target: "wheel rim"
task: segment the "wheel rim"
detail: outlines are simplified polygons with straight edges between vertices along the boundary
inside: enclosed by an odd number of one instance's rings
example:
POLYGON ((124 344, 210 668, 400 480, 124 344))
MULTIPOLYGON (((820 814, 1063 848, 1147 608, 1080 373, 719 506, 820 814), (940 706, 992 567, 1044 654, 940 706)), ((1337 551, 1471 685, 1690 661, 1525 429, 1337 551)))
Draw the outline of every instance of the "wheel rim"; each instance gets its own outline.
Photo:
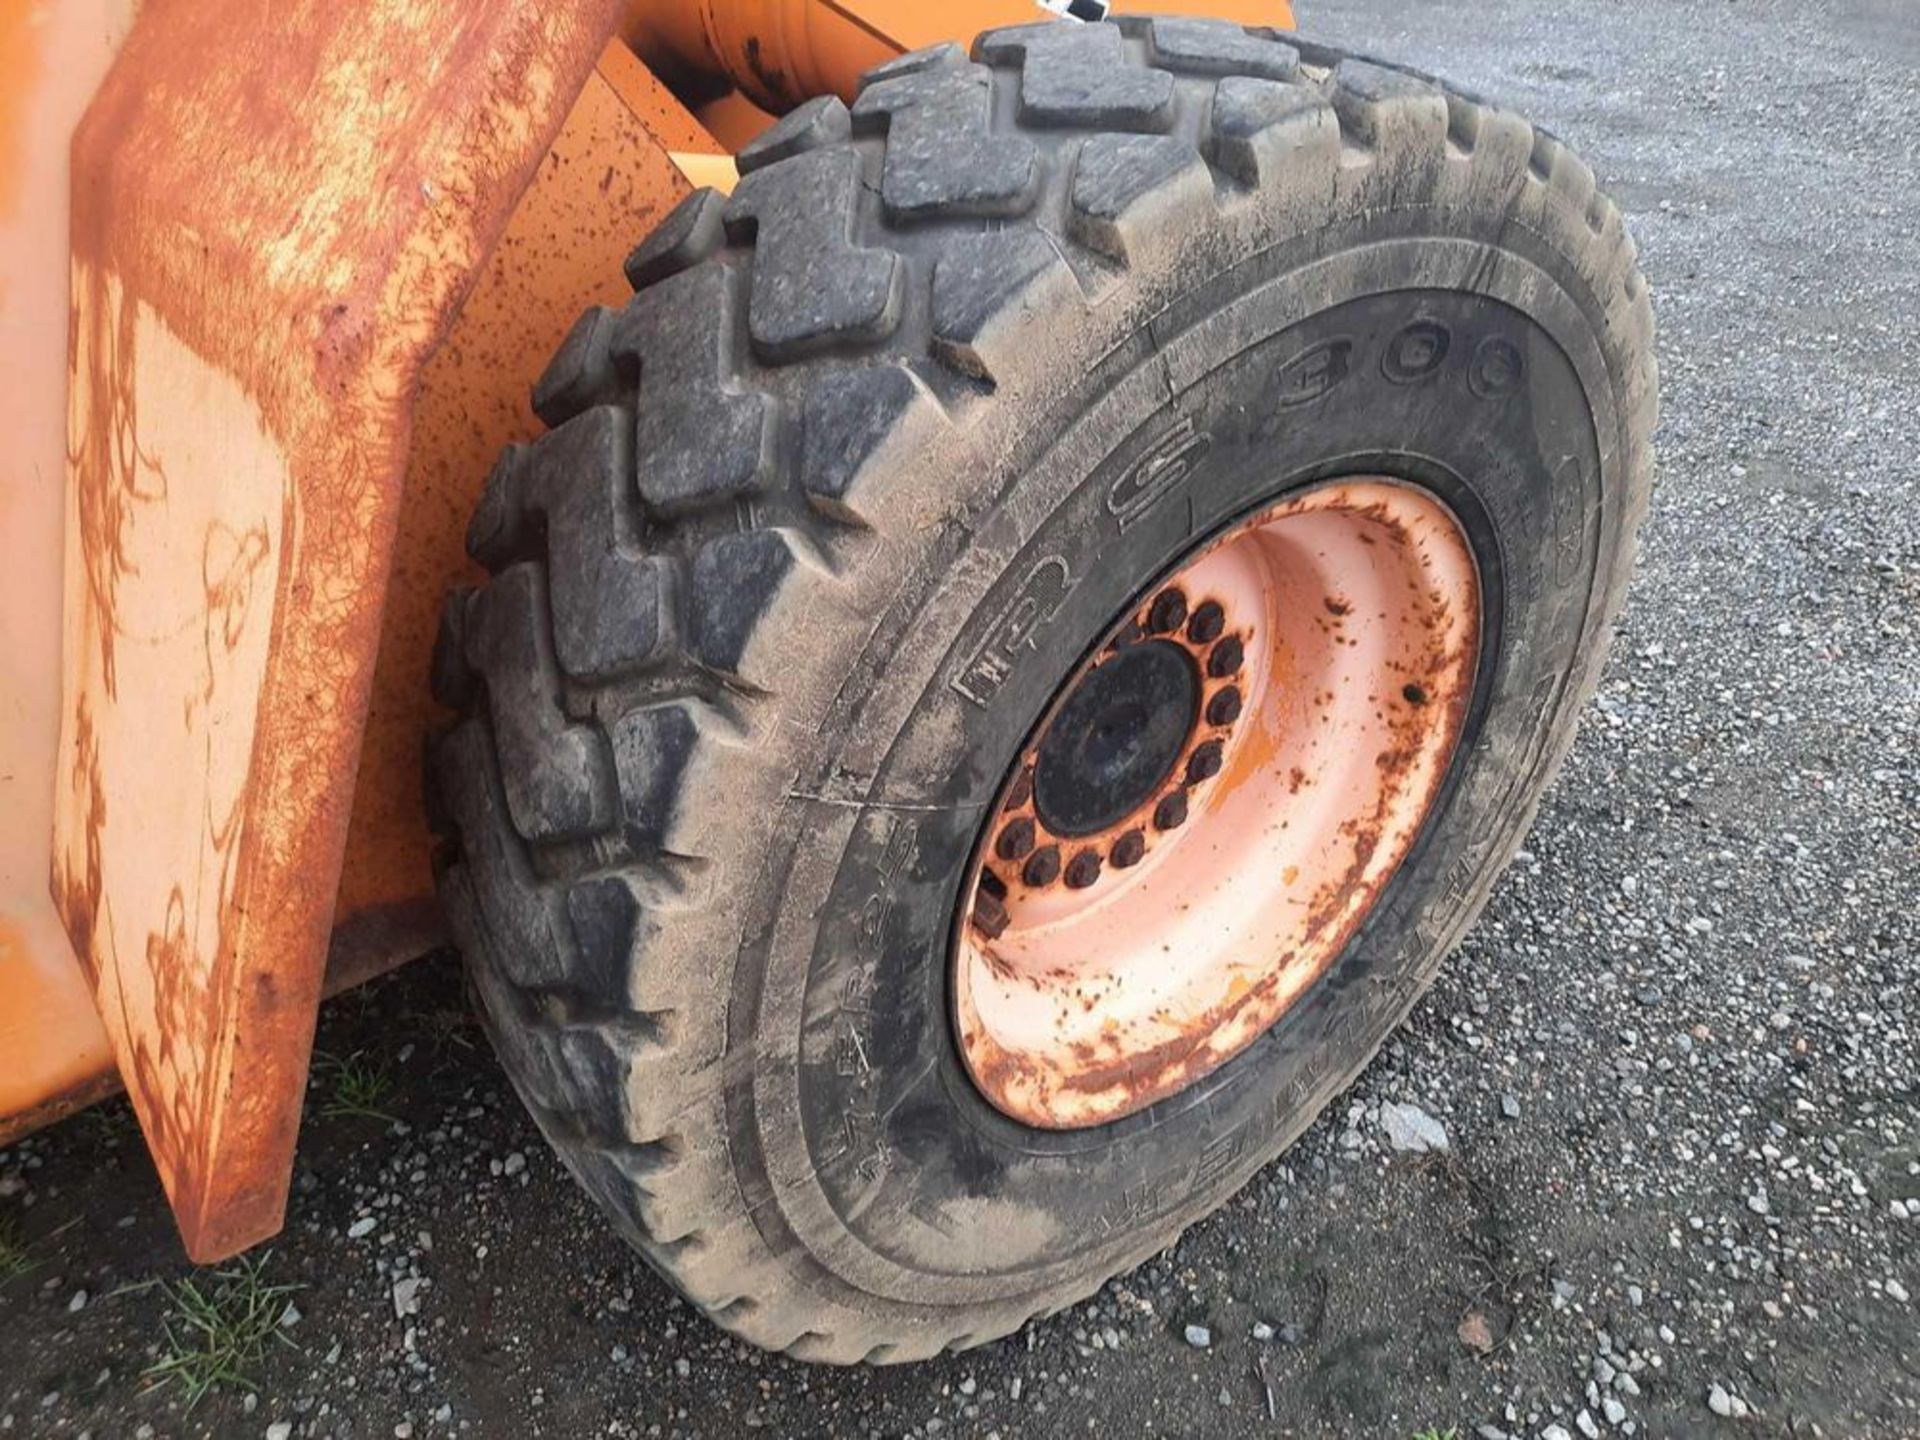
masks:
POLYGON ((1470 700, 1479 651, 1479 585, 1472 551, 1456 519, 1431 492, 1391 479, 1367 476, 1319 486, 1251 516, 1200 546, 1130 608, 1063 686, 1001 786, 963 889, 952 964, 955 1030, 973 1083, 998 1110, 1036 1128, 1069 1129, 1101 1124, 1145 1107, 1200 1079, 1270 1027, 1333 962, 1408 853, 1442 785, 1470 700))

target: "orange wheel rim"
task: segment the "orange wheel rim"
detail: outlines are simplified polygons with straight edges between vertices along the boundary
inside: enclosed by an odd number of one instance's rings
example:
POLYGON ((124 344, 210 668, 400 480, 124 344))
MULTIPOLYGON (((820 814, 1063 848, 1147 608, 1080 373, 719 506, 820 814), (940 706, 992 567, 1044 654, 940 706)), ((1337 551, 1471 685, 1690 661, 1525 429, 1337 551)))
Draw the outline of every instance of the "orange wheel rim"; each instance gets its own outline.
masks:
POLYGON ((1466 716, 1479 656, 1479 582, 1471 549, 1455 517, 1429 491, 1374 476, 1315 487, 1251 516, 1206 543, 1141 598, 1067 681, 1001 786, 963 890, 953 958, 954 1024, 973 1083, 1000 1111, 1037 1128, 1072 1129, 1111 1121, 1179 1091, 1237 1053, 1282 1016, 1337 957, 1409 852, 1439 792, 1466 716))

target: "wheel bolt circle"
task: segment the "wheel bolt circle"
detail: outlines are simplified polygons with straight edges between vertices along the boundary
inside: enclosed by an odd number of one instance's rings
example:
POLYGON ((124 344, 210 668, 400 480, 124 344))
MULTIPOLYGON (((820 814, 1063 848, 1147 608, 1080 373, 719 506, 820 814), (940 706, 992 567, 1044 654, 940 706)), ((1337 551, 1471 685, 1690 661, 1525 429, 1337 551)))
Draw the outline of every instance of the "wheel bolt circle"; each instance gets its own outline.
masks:
POLYGON ((1238 672, 1244 660, 1243 646, 1240 637, 1229 635, 1214 646, 1208 657, 1207 672, 1212 678, 1224 678, 1238 672))
POLYGON ((1153 821, 1157 829, 1164 831, 1177 828, 1186 821, 1188 808, 1187 799, 1184 791, 1175 791, 1162 797, 1155 807, 1153 821))
POLYGON ((1001 831, 997 839, 995 849, 1000 858, 1011 861, 1017 861, 1028 855, 1034 848, 1036 828, 1033 820, 1022 815, 1010 821, 1001 831))
POLYGON ((1196 607, 1187 626, 1187 637, 1196 644, 1209 644, 1223 633, 1225 625, 1224 610, 1218 602, 1209 600, 1196 607))
POLYGON ((1033 790, 1033 772, 1031 766, 1022 768, 1009 786, 1004 808, 1009 810, 1016 809, 1026 804, 1031 798, 1033 790))
POLYGON ((1221 771, 1223 744, 1216 738, 1198 746, 1189 757, 1186 769, 1186 780, 1188 784, 1195 784, 1210 778, 1221 771))
POLYGON ((1032 888, 1045 888, 1060 876, 1061 862, 1058 846, 1048 845, 1032 853, 1027 859, 1022 872, 1023 879, 1032 888))
POLYGON ((1232 724, 1240 715, 1242 708, 1242 696, 1237 686, 1227 686, 1213 696, 1206 707, 1206 718, 1208 723, 1214 726, 1226 726, 1232 724))
POLYGON ((1067 886, 1074 889, 1085 889, 1094 884, 1101 874, 1102 863, 1099 855, 1091 850, 1082 850, 1074 855, 1065 867, 1064 878, 1067 886))
POLYGON ((1187 618, 1188 604, 1185 593, 1176 587, 1171 587, 1158 595, 1150 606, 1145 628, 1152 633, 1160 634, 1178 629, 1187 618))

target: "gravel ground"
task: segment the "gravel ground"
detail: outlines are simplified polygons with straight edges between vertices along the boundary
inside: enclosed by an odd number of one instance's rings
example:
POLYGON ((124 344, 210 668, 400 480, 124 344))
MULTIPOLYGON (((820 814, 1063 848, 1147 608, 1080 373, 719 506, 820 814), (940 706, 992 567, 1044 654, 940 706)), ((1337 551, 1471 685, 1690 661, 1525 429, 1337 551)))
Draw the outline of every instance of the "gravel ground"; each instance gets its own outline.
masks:
POLYGON ((191 1411, 141 1374, 164 1350, 170 1284, 188 1275, 127 1110, 113 1104, 0 1153, 0 1217, 33 1268, 0 1281, 0 1433, 69 1436, 509 1436, 806 1434, 1411 1436, 1429 1426, 1473 1436, 1920 1436, 1920 613, 1920 11, 1912 0, 1685 0, 1574 6, 1535 0, 1301 0, 1310 30, 1422 65, 1533 113, 1579 146, 1631 216, 1657 296, 1665 396, 1661 484, 1612 668, 1528 848, 1403 1034, 1298 1147, 1170 1252, 1081 1307, 983 1350, 902 1371, 830 1371, 767 1358, 725 1339, 681 1305, 610 1236, 543 1145, 465 1018, 455 969, 443 957, 329 1007, 320 1046, 389 1078, 388 1121, 337 1112, 338 1067, 316 1082, 288 1227, 260 1272, 298 1290, 252 1396, 217 1392, 191 1411))

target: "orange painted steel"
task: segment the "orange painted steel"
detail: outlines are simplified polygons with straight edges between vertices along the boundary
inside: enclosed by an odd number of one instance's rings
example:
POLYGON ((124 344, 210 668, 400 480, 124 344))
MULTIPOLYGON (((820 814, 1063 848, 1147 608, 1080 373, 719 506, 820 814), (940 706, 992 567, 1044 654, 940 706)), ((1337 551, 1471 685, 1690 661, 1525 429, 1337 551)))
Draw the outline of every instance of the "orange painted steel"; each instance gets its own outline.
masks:
POLYGON ((973 1080, 996 1107, 1033 1127, 1064 1129, 1100 1124, 1141 1109, 1207 1074, 1271 1026, 1340 953, 1412 846, 1443 779, 1465 717, 1478 662, 1480 605, 1475 559, 1451 513, 1427 492, 1376 477, 1321 485, 1240 522, 1146 595, 1073 679, 1006 781, 976 859, 954 955, 955 1027, 973 1080), (1124 774, 1130 760, 1165 761, 1119 812, 1081 818, 1049 802, 1049 767, 1075 772, 1091 746, 1102 755, 1092 775, 1124 774), (1178 725, 1159 745, 1135 683, 1086 692, 1108 666, 1145 664, 1192 678, 1158 685, 1156 711, 1178 725), (1073 699, 1097 696, 1077 729, 1073 699), (1064 747, 1046 743, 1060 725, 1064 747))
POLYGON ((69 139, 82 111, 133 21, 133 0, 0 2, 0 375, 0 432, 8 437, 0 452, 0 759, 0 1144, 94 1097, 111 1084, 113 1053, 48 892, 49 841, 53 820, 53 772, 60 725, 60 607, 68 306, 64 283, 68 261, 69 139))
MULTIPOLYGON (((429 834, 420 800, 421 740, 438 717, 424 681, 445 593, 455 582, 478 577, 464 553, 465 528, 488 470, 505 445, 540 433, 527 399, 541 369, 581 312, 593 304, 618 306, 629 295, 621 264, 637 239, 693 188, 671 154, 715 150, 714 142, 623 44, 609 43, 483 268, 445 344, 425 363, 413 416, 412 440, 338 904, 343 923, 369 912, 399 918, 432 891, 429 834)), ((395 948, 369 932, 368 947, 388 955, 395 948)))
POLYGON ((315 0, 264 7, 148 0, 74 137, 64 711, 55 788, 54 891, 191 1256, 216 1259, 274 1232, 281 1222, 374 667, 416 387, 615 25, 612 3, 472 5, 436 0, 343 6, 315 0))
MULTIPOLYGON (((967 44, 977 32, 1046 19, 1050 14, 1034 0, 974 0, 963 6, 932 0, 629 0, 624 32, 641 56, 657 67, 723 75, 757 104, 777 114, 814 95, 833 93, 851 102, 863 72, 905 51, 948 41, 967 44)), ((1118 0, 1111 13, 1191 13, 1251 24, 1291 28, 1294 16, 1286 0, 1118 0)))

